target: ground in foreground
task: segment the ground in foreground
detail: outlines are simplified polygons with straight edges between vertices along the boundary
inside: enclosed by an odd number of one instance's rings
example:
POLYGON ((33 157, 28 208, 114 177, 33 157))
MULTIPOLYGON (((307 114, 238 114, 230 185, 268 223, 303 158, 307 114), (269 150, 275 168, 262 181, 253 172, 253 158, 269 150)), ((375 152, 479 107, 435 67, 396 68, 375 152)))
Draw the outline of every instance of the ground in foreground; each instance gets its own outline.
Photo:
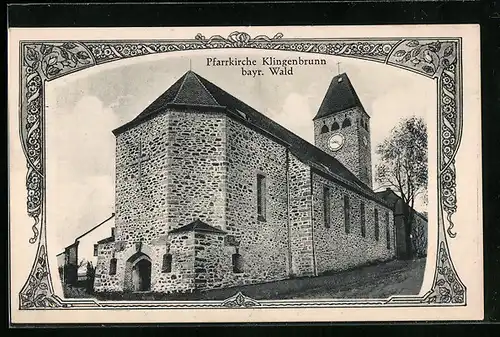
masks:
POLYGON ((387 298, 393 295, 417 295, 420 291, 424 275, 425 265, 425 258, 405 261, 397 260, 387 262, 329 274, 317 277, 299 278, 273 282, 210 291, 202 293, 180 294, 131 293, 127 294, 101 294, 97 296, 101 299, 118 300, 222 300, 241 292, 245 295, 258 300, 271 299, 317 299, 340 298, 348 299, 357 298, 387 298))

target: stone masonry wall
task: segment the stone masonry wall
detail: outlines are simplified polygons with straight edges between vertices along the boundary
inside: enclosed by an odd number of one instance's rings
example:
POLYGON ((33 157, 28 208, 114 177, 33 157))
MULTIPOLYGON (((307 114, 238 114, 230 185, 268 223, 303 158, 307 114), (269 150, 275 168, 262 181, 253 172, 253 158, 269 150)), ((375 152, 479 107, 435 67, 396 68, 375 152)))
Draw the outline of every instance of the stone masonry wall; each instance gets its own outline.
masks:
POLYGON ((342 187, 314 173, 313 178, 314 212, 314 231, 315 253, 318 273, 343 270, 367 263, 371 261, 385 261, 393 258, 395 253, 393 213, 389 208, 342 187), (323 203, 323 194, 324 186, 328 186, 330 193, 330 202, 331 216, 329 229, 325 225, 323 203), (348 195, 350 200, 350 232, 346 233, 344 222, 344 195, 348 195), (360 203, 365 203, 365 237, 362 236, 361 226, 360 203), (378 209, 379 229, 379 241, 375 237, 374 208, 378 209), (389 226, 390 242, 390 249, 387 249, 386 232, 387 225, 389 226), (389 224, 385 222, 387 211, 389 215, 389 224))
POLYGON ((98 292, 113 292, 122 291, 122 280, 121 276, 117 272, 114 276, 109 274, 110 270, 110 262, 113 257, 115 253, 115 242, 109 242, 111 243, 99 244, 98 249, 98 257, 96 267, 96 271, 94 283, 94 290, 98 292))
POLYGON ((314 274, 313 245, 312 238, 312 208, 311 177, 311 171, 309 166, 301 162, 294 156, 290 153, 289 160, 289 223, 290 233, 291 275, 296 276, 306 276, 314 274))
POLYGON ((194 282, 197 290, 218 289, 231 286, 238 281, 238 277, 244 278, 244 274, 234 274, 232 267, 232 254, 233 248, 225 246, 224 241, 225 234, 197 232, 194 233, 195 243, 194 249, 195 253, 194 258, 194 282), (225 277, 225 275, 232 275, 232 277, 225 277))
MULTIPOLYGON (((153 291, 170 291, 175 288, 186 289, 190 287, 185 284, 185 280, 193 277, 183 268, 175 270, 176 266, 185 266, 183 251, 179 257, 172 251, 173 267, 172 275, 164 275, 161 270, 162 259, 169 246, 168 232, 198 219, 218 228, 225 228, 226 193, 225 188, 226 171, 225 142, 226 116, 220 113, 207 112, 177 111, 169 110, 116 136, 116 202, 115 233, 116 241, 121 244, 120 250, 116 251, 117 265, 116 276, 107 275, 102 277, 119 280, 113 290, 124 290, 125 281, 126 263, 130 251, 138 241, 149 250, 148 256, 152 263, 151 287, 153 291)), ((109 265, 111 257, 103 257, 100 265, 109 265)), ((176 245, 174 241, 171 249, 175 250, 176 245)), ((96 272, 105 275, 106 270, 96 272)))
POLYGON ((169 245, 157 261, 158 266, 154 286, 152 289, 155 292, 167 292, 165 293, 191 291, 195 289, 194 280, 194 232, 185 232, 183 233, 177 233, 169 235, 169 245), (163 255, 168 253, 172 255, 172 263, 170 272, 163 272, 161 268, 163 264, 163 255))
MULTIPOLYGON (((237 285, 272 281, 286 278, 288 274, 287 187, 287 157, 285 147, 265 136, 231 119, 227 119, 227 155, 228 159, 226 229, 228 235, 233 235, 238 243, 238 248, 244 262, 242 274, 227 273, 224 277, 223 283, 237 285), (266 207, 265 221, 259 221, 257 214, 257 174, 265 175, 266 207)), ((225 260, 231 268, 231 256, 236 248, 234 247, 226 252, 227 256, 225 260)))
POLYGON ((170 230, 180 227, 198 219, 210 225, 221 229, 225 229, 227 163, 226 154, 226 117, 223 113, 177 112, 171 111, 170 115, 168 139, 169 146, 168 197, 169 212, 167 221, 170 230))

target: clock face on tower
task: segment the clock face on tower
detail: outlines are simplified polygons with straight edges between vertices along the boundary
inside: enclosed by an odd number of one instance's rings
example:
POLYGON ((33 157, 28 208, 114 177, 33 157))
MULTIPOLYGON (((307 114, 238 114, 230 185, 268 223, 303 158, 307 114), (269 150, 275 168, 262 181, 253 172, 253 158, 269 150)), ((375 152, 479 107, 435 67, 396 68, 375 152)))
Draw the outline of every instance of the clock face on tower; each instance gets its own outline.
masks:
POLYGON ((340 133, 336 133, 329 138, 328 143, 329 148, 333 151, 337 151, 343 147, 345 140, 344 136, 340 133))

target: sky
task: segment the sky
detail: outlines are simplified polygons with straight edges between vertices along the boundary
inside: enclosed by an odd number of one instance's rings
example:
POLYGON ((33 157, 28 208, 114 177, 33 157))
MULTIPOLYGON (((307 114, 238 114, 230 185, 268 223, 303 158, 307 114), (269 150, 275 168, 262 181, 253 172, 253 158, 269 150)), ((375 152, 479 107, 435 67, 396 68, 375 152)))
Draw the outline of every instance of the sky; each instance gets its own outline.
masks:
MULTIPOLYGON (((376 146, 384 139, 402 117, 419 116, 428 121, 429 117, 436 114, 436 86, 435 81, 408 71, 374 62, 321 55, 278 51, 240 50, 212 50, 208 51, 194 51, 148 56, 114 62, 74 73, 48 83, 46 88, 47 210, 48 235, 60 252, 78 236, 107 218, 114 210, 114 172, 115 138, 111 131, 134 118, 190 68, 197 73, 308 141, 314 144, 313 120, 331 80, 339 71, 347 73, 365 109, 371 118, 372 166, 377 165, 376 146), (328 63, 322 66, 294 67, 294 76, 272 76, 267 73, 261 77, 241 76, 241 67, 206 67, 206 58, 249 57, 259 59, 263 56, 274 56, 278 58, 295 57, 300 56, 304 58, 324 58, 328 63)), ((425 211, 425 207, 419 201, 416 205, 417 210, 425 211)))

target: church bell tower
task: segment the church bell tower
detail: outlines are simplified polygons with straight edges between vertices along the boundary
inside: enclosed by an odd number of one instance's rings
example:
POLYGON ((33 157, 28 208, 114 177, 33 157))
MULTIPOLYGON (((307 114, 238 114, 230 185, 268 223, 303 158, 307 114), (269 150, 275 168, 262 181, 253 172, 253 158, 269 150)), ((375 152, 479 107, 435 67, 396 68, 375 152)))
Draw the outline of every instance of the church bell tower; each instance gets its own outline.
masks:
POLYGON ((372 188, 371 146, 370 133, 370 118, 364 109, 347 75, 344 73, 333 78, 316 116, 313 118, 314 125, 315 145, 338 160, 365 184, 372 188))

